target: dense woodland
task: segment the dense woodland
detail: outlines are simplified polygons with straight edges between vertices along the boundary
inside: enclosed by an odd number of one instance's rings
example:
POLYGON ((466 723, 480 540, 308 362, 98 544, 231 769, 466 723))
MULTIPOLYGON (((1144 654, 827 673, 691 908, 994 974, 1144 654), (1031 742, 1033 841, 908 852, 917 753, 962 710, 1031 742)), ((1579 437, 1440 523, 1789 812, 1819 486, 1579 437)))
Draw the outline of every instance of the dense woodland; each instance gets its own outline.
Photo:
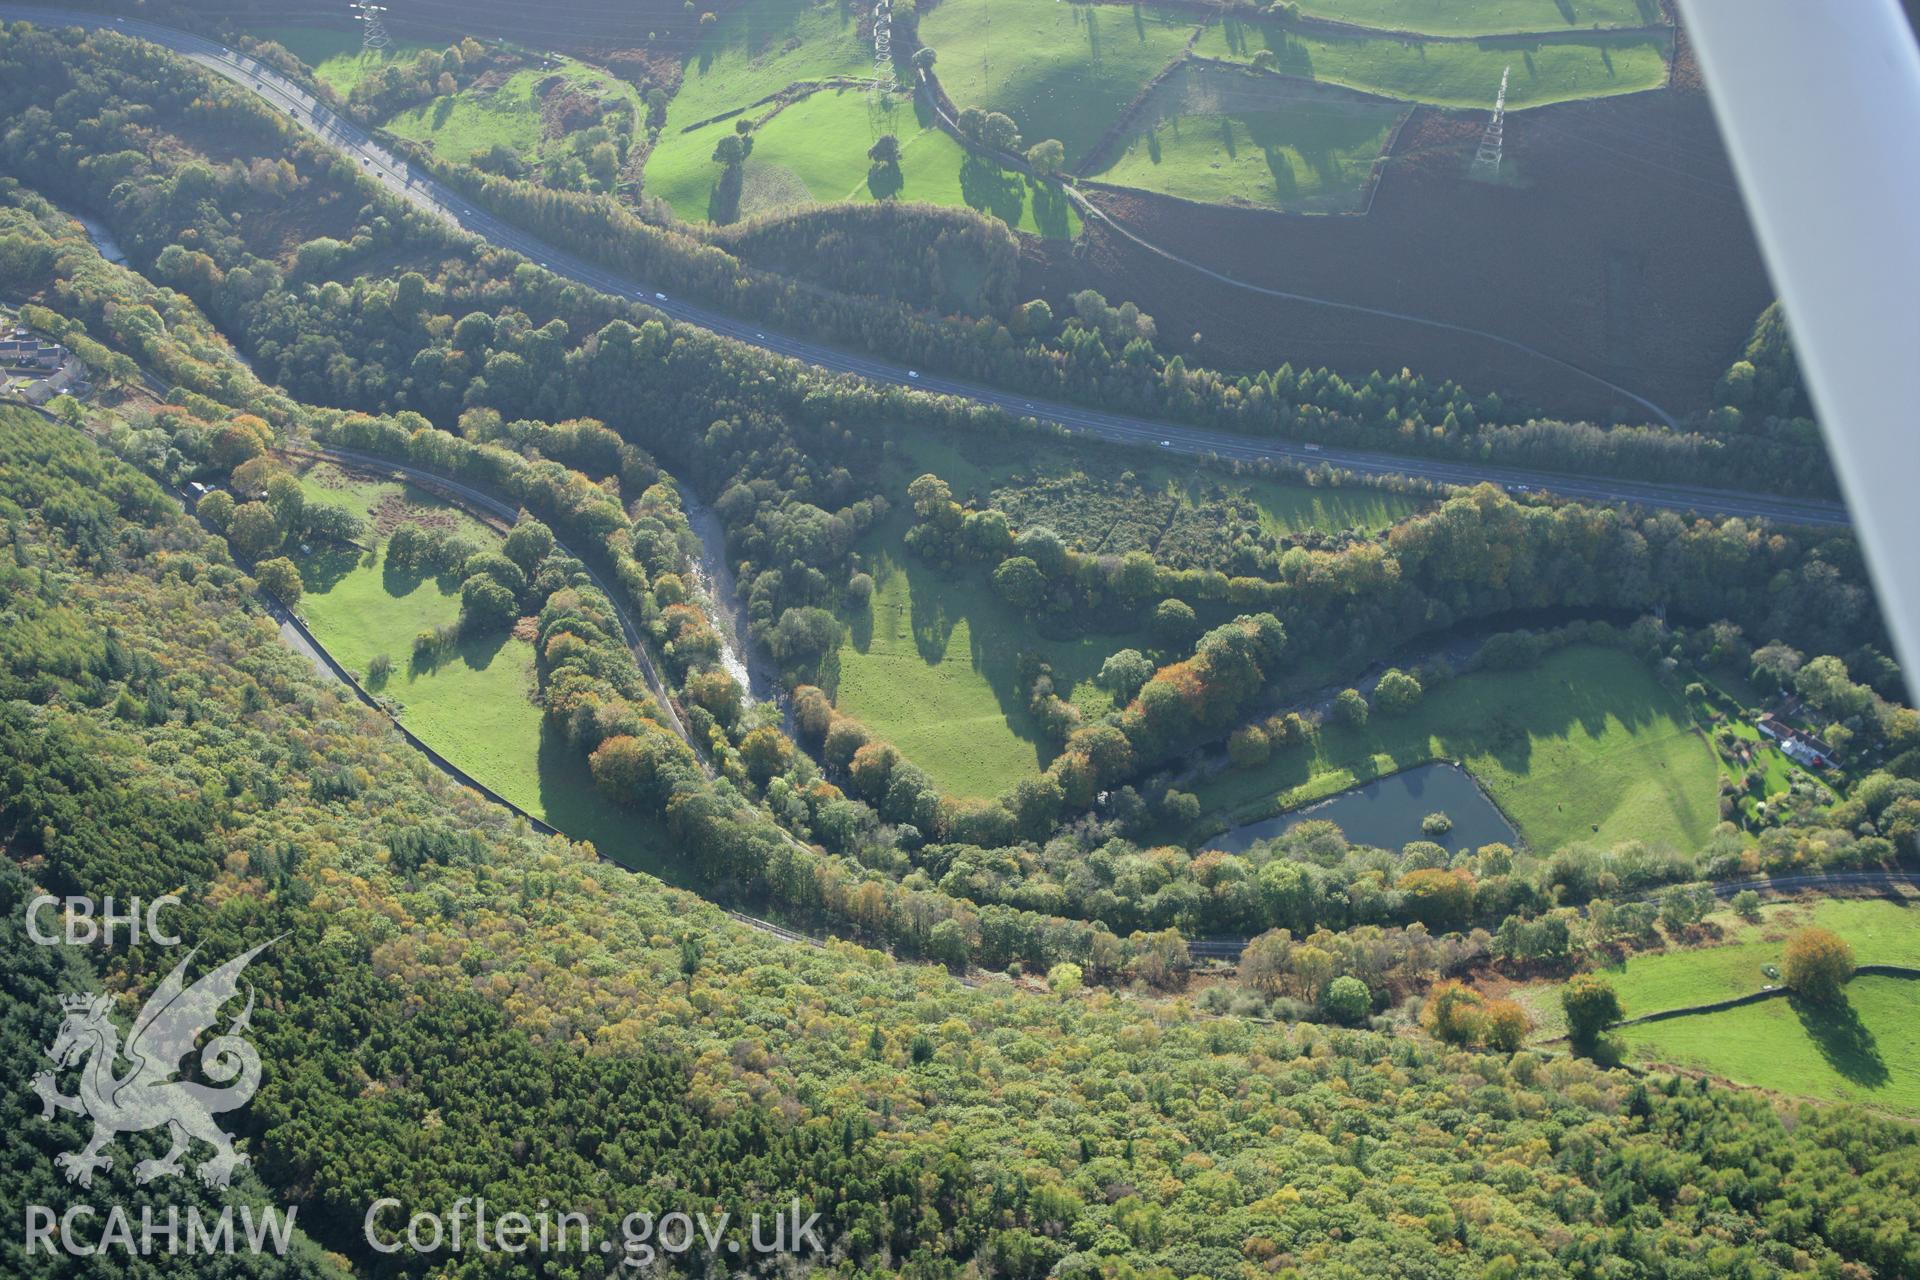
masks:
MULTIPOLYGON (((1248 907, 1255 876, 1136 846, 1166 796, 1148 777, 1159 762, 1230 728, 1287 664, 1382 650, 1460 623, 1538 607, 1661 610, 1701 623, 1718 620, 1816 652, 1848 653, 1880 639, 1855 548, 1846 538, 1805 539, 1729 522, 1521 504, 1487 489, 1398 526, 1385 541, 1286 549, 1259 578, 1076 553, 1043 526, 1016 530, 996 511, 963 512, 939 486, 914 493, 917 548, 946 562, 977 562, 1036 616, 1170 616, 1156 665, 1112 723, 1084 724, 1035 677, 1034 704, 1054 726, 1061 751, 1046 775, 985 806, 953 804, 915 764, 802 694, 800 731, 818 766, 774 728, 742 716, 730 681, 714 671, 719 637, 685 587, 690 534, 650 449, 715 502, 748 601, 752 639, 801 680, 840 643, 835 616, 855 539, 885 513, 869 440, 897 420, 1012 439, 1010 424, 939 403, 808 376, 543 273, 510 255, 456 248, 444 230, 365 195, 325 152, 300 143, 252 103, 213 87, 196 109, 222 112, 226 131, 291 146, 290 174, 274 189, 194 159, 188 128, 140 137, 149 155, 100 199, 156 276, 202 302, 266 373, 300 398, 351 410, 306 424, 333 442, 407 458, 497 488, 598 557, 654 640, 690 725, 686 753, 645 691, 620 683, 577 697, 578 674, 549 689, 548 712, 581 752, 597 754, 602 785, 624 804, 672 815, 689 859, 718 893, 953 962, 1087 963, 1103 947, 1098 973, 1124 972, 1153 950, 1152 931, 1220 932, 1279 922, 1277 907, 1248 907), (284 228, 297 196, 301 217, 339 230, 291 247, 284 228), (827 859, 742 817, 756 802, 827 859), (1104 859, 1068 876, 1077 852, 1098 848, 1104 859), (1058 834, 1105 790, 1103 811, 1058 834), (197 183, 247 206, 227 213, 197 183), (393 276, 396 252, 422 267, 393 276)), ((233 466, 216 410, 203 425, 173 432, 182 464, 233 466)), ((608 651, 587 673, 600 680, 620 656, 619 627, 600 627, 608 651)), ((30 167, 34 113, 5 140, 30 167)), ((1881 858, 1847 839, 1822 845, 1831 858, 1881 858)), ((1392 894, 1373 922, 1416 920, 1392 894)), ((1524 894, 1483 923, 1541 909, 1524 894)), ((314 414, 270 404, 286 425, 314 414)))
MULTIPOLYGON (((1857 549, 1846 537, 1462 493, 1374 538, 1265 548, 1237 569, 1080 553, 1054 530, 959 504, 938 480, 912 486, 913 553, 988 581, 1034 621, 1152 616, 1153 645, 1124 671, 1115 714, 1083 724, 1036 671, 1032 696, 1058 729, 1054 765, 995 802, 960 804, 806 683, 838 644, 857 538, 885 517, 889 431, 901 424, 1016 447, 1026 427, 951 403, 862 387, 771 360, 459 238, 388 202, 261 107, 140 44, 0 30, 0 287, 95 365, 109 390, 152 374, 168 403, 129 414, 98 448, 62 422, 0 412, 0 745, 5 900, 28 889, 130 896, 188 885, 190 935, 213 955, 286 934, 255 966, 262 1053, 277 1069, 242 1120, 258 1177, 240 1193, 298 1205, 311 1241, 374 1270, 424 1265, 369 1256, 358 1223, 371 1199, 561 1201, 608 1220, 635 1209, 817 1207, 836 1273, 1009 1277, 1695 1276, 1920 1272, 1920 1148, 1912 1129, 1843 1108, 1780 1110, 1757 1096, 1515 1047, 1523 1027, 1451 1036, 1446 979, 1483 964, 1562 964, 1576 948, 1622 948, 1697 920, 1711 900, 1696 883, 1763 866, 1874 866, 1911 852, 1920 824, 1920 727, 1898 696, 1857 549), (1205 742, 1278 751, 1314 728, 1258 709, 1288 670, 1542 608, 1658 617, 1502 637, 1481 660, 1523 666, 1559 642, 1621 646, 1672 682, 1711 662, 1794 688, 1881 765, 1840 803, 1787 813, 1753 842, 1728 825, 1703 849, 1365 849, 1320 823, 1234 856, 1150 844, 1180 805, 1158 766, 1205 742), (606 795, 662 828, 706 896, 953 966, 1029 975, 978 986, 842 942, 794 947, 514 819, 439 775, 378 716, 284 648, 257 601, 298 591, 286 547, 366 533, 299 500, 275 450, 310 439, 406 460, 479 485, 523 510, 498 552, 403 525, 386 554, 461 584, 462 628, 530 627, 542 710, 606 795), (792 682, 795 741, 719 667, 720 636, 692 584, 685 492, 713 502, 748 603, 750 634, 792 682), (1238 978, 1188 1000, 1188 936, 1261 933, 1238 978), (103 216, 144 274, 107 267, 35 188, 103 216), (156 481, 221 485, 188 519, 156 481)), ((134 1008, 166 957, 103 953, 98 974, 26 949, 10 909, 7 1055, 25 1067, 47 1037, 44 992, 102 982, 134 1008)), ((1748 411, 1789 425, 1804 408, 1776 313, 1722 387, 1727 431, 1748 411)), ((57 1194, 46 1159, 10 1168, 8 1202, 57 1194)), ((1447 678, 1424 668, 1374 691, 1376 709, 1447 678)), ((28 1120, 17 1097, 8 1118, 49 1150, 75 1133, 28 1120)), ((1145 319, 1088 301, 1081 334, 1145 319)), ((1133 347, 1143 386, 1171 387, 1150 348, 1133 347)), ((520 1274, 494 1258, 467 1258, 459 1274, 520 1274)), ((284 1269, 325 1275, 318 1247, 284 1269)))
MULTIPOLYGON (((365 1202, 386 1193, 420 1204, 480 1193, 502 1203, 549 1196, 600 1215, 676 1203, 675 1184, 708 1203, 746 1210, 796 1192, 824 1213, 833 1270, 948 1275, 971 1263, 992 1276, 1357 1275, 1775 1275, 1856 1265, 1895 1275, 1920 1265, 1909 1207, 1920 1190, 1920 1145, 1910 1127, 1839 1108, 1806 1108, 1788 1122, 1761 1098, 1657 1077, 1643 1082, 1572 1059, 1448 1050, 1380 1034, 1200 1017, 1184 1003, 960 987, 937 973, 840 946, 798 949, 742 930, 693 898, 605 868, 565 841, 539 839, 437 775, 384 725, 282 647, 221 543, 178 515, 157 488, 61 426, 13 411, 0 426, 1 577, 15 618, 0 652, 8 901, 33 882, 58 892, 153 893, 186 883, 184 928, 213 955, 286 933, 248 972, 261 994, 255 1033, 275 1069, 240 1122, 268 1198, 302 1206, 301 1225, 319 1244, 371 1263, 356 1234, 365 1202)), ((85 976, 51 974, 8 911, 9 1009, 85 976)), ((150 948, 108 956, 101 980, 137 1001, 170 959, 150 948)), ((9 1200, 47 1193, 48 1162, 9 1163, 9 1200)), ((6 1053, 26 1059, 44 1025, 9 1015, 6 1053)), ((498 1255, 466 1258, 472 1274, 505 1274, 498 1255)), ((13 1096, 10 1129, 38 1134, 13 1096)), ((159 1273, 210 1274, 162 1256, 159 1273)))
MULTIPOLYGON (((1134 610, 1167 593, 1155 615, 1172 618, 1182 597, 1228 618, 1211 641, 1177 619, 1164 630, 1164 672, 1146 667, 1131 707, 1110 725, 1079 725, 1060 701, 1062 753, 1051 772, 990 806, 951 804, 920 769, 802 690, 798 705, 803 744, 814 749, 833 783, 773 728, 742 716, 737 688, 713 667, 720 640, 685 588, 690 532, 658 465, 615 433, 588 421, 549 426, 476 408, 462 415, 464 438, 389 419, 339 414, 317 428, 333 442, 405 458, 481 483, 526 505, 580 547, 599 549, 637 616, 649 624, 691 726, 691 742, 724 779, 717 793, 634 678, 606 679, 631 664, 602 602, 598 625, 576 637, 598 653, 584 668, 548 647, 546 708, 620 802, 671 815, 692 861, 716 891, 799 920, 816 919, 953 963, 1084 963, 1101 982, 1159 966, 1156 938, 1169 929, 1190 936, 1284 926, 1307 932, 1323 920, 1290 906, 1262 859, 1201 858, 1135 844, 1170 798, 1163 787, 1131 784, 1174 748, 1222 730, 1290 651, 1323 658, 1339 649, 1321 638, 1334 601, 1422 585, 1371 542, 1335 554, 1290 550, 1291 584, 1160 568, 1136 556, 1100 562, 1063 548, 1042 529, 1015 533, 990 513, 962 516, 936 485, 916 489, 928 554, 1008 556, 1052 573, 1030 602, 1035 609, 1097 610, 1103 597, 1134 610), (1280 607, 1305 640, 1267 626, 1266 651, 1234 657, 1233 607, 1280 607), (794 833, 849 861, 821 858, 741 818, 740 796, 758 797, 794 833), (1053 834, 1057 824, 1088 808, 1097 787, 1120 786, 1098 816, 1053 834), (640 495, 629 514, 609 498, 609 487, 640 495), (1347 588, 1302 590, 1327 575, 1347 588)), ((1683 607, 1680 595, 1618 595, 1660 584, 1713 583, 1699 616, 1727 607, 1820 645, 1847 643, 1872 625, 1861 591, 1834 568, 1854 554, 1844 543, 1825 543, 1802 567, 1818 630, 1796 622, 1794 576, 1760 575, 1744 525, 1690 526, 1664 516, 1644 528, 1672 541, 1660 561, 1646 561, 1646 537, 1623 537, 1611 514, 1523 507, 1488 492, 1398 528, 1386 547, 1420 548, 1421 563, 1437 563, 1431 524, 1455 546, 1516 545, 1620 547, 1639 567, 1601 574, 1586 560, 1547 573, 1514 561, 1499 589, 1453 614, 1436 584, 1418 605, 1368 604, 1386 642, 1419 633, 1393 630, 1400 617, 1432 626, 1548 602, 1683 607), (1745 567, 1755 609, 1689 558, 1745 567), (1597 514, 1613 532, 1596 538, 1582 521, 1597 514), (1578 582, 1580 600, 1554 592, 1578 582)), ((861 499, 833 517, 780 493, 776 482, 734 480, 717 503, 751 557, 792 537, 828 537, 788 552, 810 600, 830 599, 820 546, 846 546, 874 515, 875 503, 861 499)), ((1496 930, 1551 910, 1567 864, 1551 862, 1522 878, 1491 876, 1470 915, 1430 917, 1394 882, 1324 919, 1342 925, 1417 923, 1496 930)), ((173 476, 233 462, 260 445, 216 422, 163 413, 149 437, 128 446, 173 476)), ((1771 856, 1796 861, 1816 845, 1829 865, 1873 864, 1889 856, 1880 842, 1858 843, 1816 815, 1771 856)), ((782 573, 754 570, 744 561, 758 619, 790 658, 817 606, 789 606, 772 627, 782 573)), ((1707 850, 1697 857, 1663 854, 1635 886, 1689 881, 1719 865, 1707 850)), ((1870 832, 1912 784, 1899 781, 1851 824, 1870 832)), ((1654 661, 1669 642, 1658 628, 1627 642, 1654 661)), ((1279 723, 1259 730, 1283 745, 1308 729, 1279 723)), ((1448 553, 1473 585, 1472 553, 1448 553)), ((1792 542, 1767 543, 1776 557, 1801 555, 1792 542)), ((1416 874, 1431 855, 1418 854, 1397 874, 1416 874)), ((1359 867, 1339 881, 1367 881, 1374 868, 1359 867)), ((481 331, 486 318, 474 315, 454 327, 481 331)), ((731 433, 712 429, 706 442, 729 445, 731 433)), ((255 470, 247 483, 265 491, 269 477, 255 470)), ((68 255, 84 277, 88 253, 68 255)), ((236 537, 226 514, 214 526, 236 537)))

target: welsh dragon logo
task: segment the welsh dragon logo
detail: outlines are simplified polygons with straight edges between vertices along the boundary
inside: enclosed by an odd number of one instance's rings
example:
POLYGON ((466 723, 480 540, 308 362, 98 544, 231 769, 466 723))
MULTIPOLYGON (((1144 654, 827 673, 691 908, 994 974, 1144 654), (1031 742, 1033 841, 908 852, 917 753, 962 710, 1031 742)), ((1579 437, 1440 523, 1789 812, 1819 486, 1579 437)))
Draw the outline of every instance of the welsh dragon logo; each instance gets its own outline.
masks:
POLYGON ((42 1119, 51 1119, 56 1108, 89 1116, 95 1129, 84 1151, 62 1153, 54 1159, 70 1182, 89 1187, 95 1169, 112 1169, 112 1157, 101 1154, 117 1135, 167 1126, 173 1146, 162 1158, 138 1161, 133 1172, 139 1184, 182 1172, 181 1162, 194 1138, 214 1148, 214 1155, 197 1164, 195 1173, 209 1187, 226 1187, 246 1157, 236 1152, 229 1137, 214 1122, 214 1116, 246 1105, 262 1079, 257 1049, 243 1037, 253 1008, 253 994, 225 1031, 208 1042, 199 1054, 202 1073, 221 1087, 173 1079, 203 1033, 213 1027, 221 1007, 235 995, 241 972, 271 941, 234 958, 188 986, 182 977, 198 948, 189 952, 145 1003, 123 1046, 109 1017, 110 997, 102 994, 65 995, 61 1000, 66 1016, 48 1054, 62 1071, 83 1061, 77 1097, 59 1094, 54 1071, 41 1071, 31 1082, 43 1105, 42 1119))

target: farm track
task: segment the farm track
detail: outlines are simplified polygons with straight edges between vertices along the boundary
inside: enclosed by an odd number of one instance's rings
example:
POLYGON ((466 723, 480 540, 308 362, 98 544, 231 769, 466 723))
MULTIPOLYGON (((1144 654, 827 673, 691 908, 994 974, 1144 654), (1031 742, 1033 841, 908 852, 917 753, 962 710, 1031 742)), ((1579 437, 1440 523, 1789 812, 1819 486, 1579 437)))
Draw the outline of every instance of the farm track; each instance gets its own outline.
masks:
MULTIPOLYGON (((877 358, 770 331, 703 306, 675 300, 564 251, 479 208, 380 148, 366 133, 266 66, 192 33, 130 19, 109 19, 46 7, 0 4, 0 16, 61 26, 115 29, 167 47, 253 92, 324 141, 358 158, 364 174, 398 197, 468 233, 524 255, 554 273, 654 308, 672 319, 827 370, 876 382, 964 399, 1112 443, 1230 461, 1337 467, 1363 474, 1416 476, 1447 484, 1491 483, 1552 491, 1574 499, 1838 527, 1851 523, 1842 503, 1690 486, 1560 474, 1267 440, 1101 411, 946 378, 929 377, 877 358)), ((1301 295, 1302 300, 1322 307, 1392 316, 1391 312, 1301 295)), ((1471 335, 1473 328, 1416 318, 1416 322, 1471 335)))

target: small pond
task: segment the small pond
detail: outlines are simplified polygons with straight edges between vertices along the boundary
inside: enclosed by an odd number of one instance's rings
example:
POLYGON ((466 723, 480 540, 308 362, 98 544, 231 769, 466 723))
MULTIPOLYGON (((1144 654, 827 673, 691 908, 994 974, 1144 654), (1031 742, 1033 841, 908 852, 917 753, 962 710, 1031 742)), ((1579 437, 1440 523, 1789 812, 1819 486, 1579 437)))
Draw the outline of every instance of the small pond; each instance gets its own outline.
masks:
POLYGON ((1452 851, 1499 842, 1520 847, 1519 834, 1467 771, 1449 763, 1428 763, 1361 785, 1312 805, 1229 830, 1206 841, 1205 848, 1241 853, 1258 840, 1272 838, 1307 820, 1328 820, 1342 828, 1350 842, 1394 850, 1413 840, 1430 839, 1452 851), (1422 819, 1433 812, 1445 812, 1454 823, 1446 836, 1430 837, 1421 832, 1422 819))

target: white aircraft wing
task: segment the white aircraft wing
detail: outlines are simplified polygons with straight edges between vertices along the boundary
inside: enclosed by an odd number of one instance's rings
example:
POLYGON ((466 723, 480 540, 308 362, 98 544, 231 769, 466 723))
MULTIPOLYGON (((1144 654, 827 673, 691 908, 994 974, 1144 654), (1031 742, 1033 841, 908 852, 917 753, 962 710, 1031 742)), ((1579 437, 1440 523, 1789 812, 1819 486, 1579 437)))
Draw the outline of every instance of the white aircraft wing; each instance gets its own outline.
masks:
POLYGON ((1920 693, 1920 48, 1896 0, 1680 0, 1681 15, 1692 38, 1767 263, 1789 319, 1792 337, 1910 687, 1920 693))

